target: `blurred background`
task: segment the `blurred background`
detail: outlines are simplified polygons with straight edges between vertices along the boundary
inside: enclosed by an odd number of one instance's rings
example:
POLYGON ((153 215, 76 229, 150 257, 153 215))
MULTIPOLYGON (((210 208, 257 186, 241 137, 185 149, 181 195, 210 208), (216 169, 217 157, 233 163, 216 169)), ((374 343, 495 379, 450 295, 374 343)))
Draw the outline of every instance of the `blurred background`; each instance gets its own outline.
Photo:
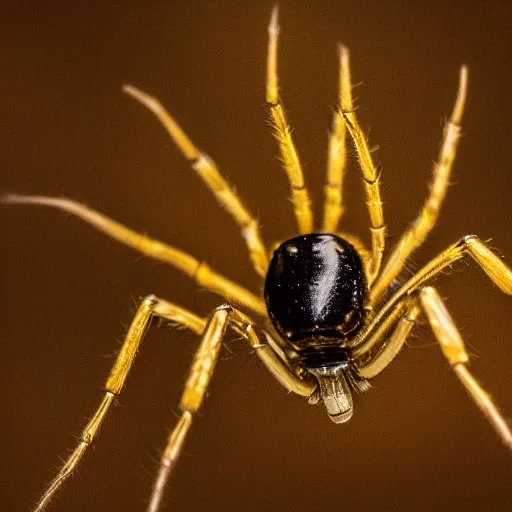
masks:
MULTIPOLYGON (((287 181, 280 167, 264 101, 265 57, 271 2, 19 2, 4 2, 1 19, 2 46, 0 188, 5 191, 63 196, 80 200, 130 226, 183 249, 257 293, 262 285, 249 264, 245 246, 231 218, 223 212, 150 113, 120 91, 121 84, 129 82, 157 96, 173 113, 197 145, 211 155, 261 223, 267 245, 295 234, 287 181)), ((409 345, 364 396, 356 396, 355 416, 348 425, 332 425, 323 410, 283 391, 241 341, 229 338, 204 407, 192 430, 166 498, 167 510, 299 511, 304 510, 511 510, 511 457, 462 389, 425 325, 419 325, 409 345)), ((464 234, 478 233, 512 263, 510 137, 512 78, 510 40, 512 10, 510 2, 347 2, 280 2, 280 74, 282 94, 319 218, 321 211, 328 131, 337 93, 337 41, 351 47, 353 79, 360 117, 372 145, 380 145, 373 157, 383 169, 383 192, 391 245, 423 204, 446 117, 452 108, 460 63, 470 65, 470 86, 461 144, 448 196, 438 227, 413 260, 417 267, 464 234)), ((139 297, 152 292, 205 315, 221 301, 171 268, 140 256, 73 218, 43 207, 1 207, 3 341, 0 345, 2 372, 0 502, 4 510, 28 510, 37 500, 101 399, 102 388, 139 297)), ((79 469, 55 500, 51 511, 136 511, 145 509, 165 437, 176 421, 177 401, 198 340, 194 335, 164 327, 149 332, 125 389, 79 469)), ((508 416, 512 418, 512 346, 510 338, 512 304, 474 264, 460 264, 437 282, 474 356, 471 368, 508 416)), ((348 169, 343 230, 359 233, 367 241, 368 223, 359 171, 353 158, 348 169)))

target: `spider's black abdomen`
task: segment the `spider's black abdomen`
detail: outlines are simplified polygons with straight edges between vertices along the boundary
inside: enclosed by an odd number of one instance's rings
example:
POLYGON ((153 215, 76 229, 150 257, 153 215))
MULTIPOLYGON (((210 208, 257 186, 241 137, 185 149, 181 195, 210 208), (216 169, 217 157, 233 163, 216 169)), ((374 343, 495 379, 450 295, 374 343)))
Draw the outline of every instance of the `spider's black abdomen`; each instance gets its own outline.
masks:
POLYGON ((275 251, 269 266, 265 284, 265 299, 270 319, 281 336, 301 346, 300 340, 311 342, 313 338, 327 340, 344 339, 359 326, 363 313, 363 308, 366 295, 366 282, 362 262, 355 248, 345 240, 332 234, 310 234, 296 237, 285 242, 275 251))

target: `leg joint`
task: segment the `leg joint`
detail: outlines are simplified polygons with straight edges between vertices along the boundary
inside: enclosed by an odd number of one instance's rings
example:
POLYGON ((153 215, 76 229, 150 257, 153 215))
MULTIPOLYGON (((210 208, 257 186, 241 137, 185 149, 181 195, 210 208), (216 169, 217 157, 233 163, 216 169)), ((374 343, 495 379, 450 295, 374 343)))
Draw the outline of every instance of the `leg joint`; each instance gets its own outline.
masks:
POLYGON ((213 310, 212 315, 216 313, 218 311, 226 311, 231 314, 234 310, 234 309, 228 302, 217 307, 213 310))
POLYGON ((145 296, 144 295, 143 301, 147 301, 148 302, 152 305, 156 304, 158 301, 159 300, 157 296, 153 294, 149 294, 145 296))
POLYGON ((416 293, 420 296, 430 295, 429 294, 435 293, 435 289, 431 286, 425 286, 420 289, 416 293))
POLYGON ((480 238, 476 235, 472 234, 468 235, 467 235, 461 238, 457 245, 460 246, 466 246, 468 241, 473 239, 477 239, 480 238))

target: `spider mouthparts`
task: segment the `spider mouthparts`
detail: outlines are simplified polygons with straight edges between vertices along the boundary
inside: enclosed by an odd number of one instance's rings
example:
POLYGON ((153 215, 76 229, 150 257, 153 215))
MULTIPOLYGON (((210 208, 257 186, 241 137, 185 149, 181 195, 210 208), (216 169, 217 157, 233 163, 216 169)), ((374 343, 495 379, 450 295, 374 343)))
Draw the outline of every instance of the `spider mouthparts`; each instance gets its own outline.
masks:
POLYGON ((349 420, 353 413, 353 404, 352 397, 349 385, 344 374, 342 365, 335 367, 328 367, 312 368, 308 370, 318 379, 321 395, 327 410, 327 412, 332 421, 336 423, 343 423, 349 420))

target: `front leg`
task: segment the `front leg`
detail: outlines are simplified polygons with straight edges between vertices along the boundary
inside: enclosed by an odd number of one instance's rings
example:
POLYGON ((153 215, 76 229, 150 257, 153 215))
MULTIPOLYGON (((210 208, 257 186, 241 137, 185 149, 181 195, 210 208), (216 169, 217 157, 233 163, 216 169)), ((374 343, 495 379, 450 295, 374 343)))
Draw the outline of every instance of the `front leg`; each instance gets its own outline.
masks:
MULTIPOLYGON (((415 292, 423 287, 432 279, 445 269, 457 261, 468 255, 482 268, 487 275, 500 289, 505 294, 512 295, 512 270, 492 251, 475 235, 467 235, 440 253, 416 273, 371 317, 369 322, 358 335, 355 344, 361 353, 369 350, 372 345, 373 333, 386 318, 402 303, 405 298, 412 296, 415 292)), ((370 297, 368 308, 373 309, 375 305, 370 297)))
POLYGON ((293 374, 268 343, 266 335, 256 327, 249 318, 240 311, 227 304, 215 309, 207 321, 200 345, 197 351, 179 404, 182 414, 177 424, 168 439, 167 445, 161 458, 160 467, 151 496, 148 512, 157 512, 160 507, 166 485, 180 455, 184 442, 193 420, 193 415, 200 409, 217 362, 221 345, 227 329, 230 325, 247 340, 268 369, 288 390, 307 397, 311 396, 315 390, 317 385, 313 380, 302 380, 293 374))
POLYGON ((108 378, 105 388, 105 394, 103 399, 93 416, 82 432, 78 445, 66 461, 36 506, 35 512, 41 512, 64 482, 68 479, 95 438, 117 395, 121 392, 128 374, 132 366, 137 352, 150 324, 152 317, 157 317, 177 323, 197 332, 204 329, 205 321, 196 315, 180 307, 151 295, 143 299, 136 312, 115 363, 108 378))
POLYGON ((412 296, 408 297, 398 304, 395 309, 380 325, 365 344, 358 347, 353 352, 358 362, 358 369, 361 376, 367 379, 373 378, 388 366, 403 346, 420 312, 420 306, 425 313, 445 356, 456 374, 476 404, 491 424, 508 448, 512 449, 512 432, 510 428, 490 396, 474 378, 467 367, 469 356, 461 336, 452 318, 435 288, 431 287, 424 287, 412 296), (375 351, 375 355, 368 360, 371 348, 375 351), (382 348, 378 348, 382 343, 382 348))
POLYGON ((420 293, 420 301, 435 335, 445 356, 456 374, 476 404, 496 431, 508 448, 512 450, 512 432, 510 428, 490 396, 479 384, 467 368, 469 357, 461 336, 450 314, 446 308, 441 298, 435 289, 431 287, 424 287, 420 293))

